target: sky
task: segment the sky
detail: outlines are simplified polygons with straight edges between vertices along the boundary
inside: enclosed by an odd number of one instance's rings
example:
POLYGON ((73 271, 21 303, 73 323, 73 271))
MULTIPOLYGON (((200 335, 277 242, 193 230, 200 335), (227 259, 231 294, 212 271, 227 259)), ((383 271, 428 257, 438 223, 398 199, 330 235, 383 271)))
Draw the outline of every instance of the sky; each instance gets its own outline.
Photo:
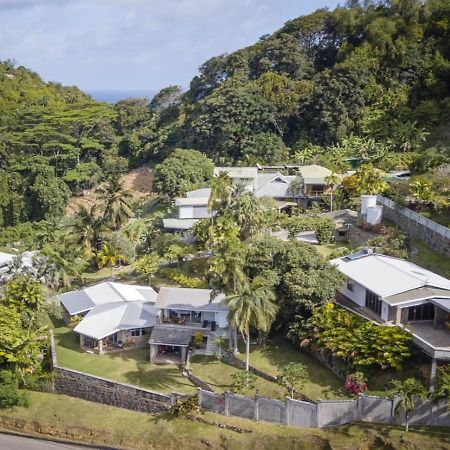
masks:
POLYGON ((324 7, 335 8, 338 2, 333 0, 88 0, 0 0, 0 60, 13 59, 19 64, 38 72, 47 81, 57 81, 67 85, 75 85, 85 90, 157 91, 163 87, 175 84, 187 87, 201 64, 209 58, 224 53, 228 53, 256 42, 260 36, 276 31, 288 20, 324 7))

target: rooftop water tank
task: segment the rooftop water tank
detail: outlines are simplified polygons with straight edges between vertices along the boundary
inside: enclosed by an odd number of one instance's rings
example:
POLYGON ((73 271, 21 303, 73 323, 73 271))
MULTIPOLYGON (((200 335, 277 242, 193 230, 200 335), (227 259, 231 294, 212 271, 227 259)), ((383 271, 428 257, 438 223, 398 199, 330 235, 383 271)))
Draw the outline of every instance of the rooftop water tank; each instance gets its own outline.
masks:
POLYGON ((382 220, 382 216, 383 206, 379 205, 377 206, 371 206, 367 208, 367 211, 366 222, 371 225, 376 225, 380 224, 382 220))
POLYGON ((371 207, 376 206, 377 196, 375 195, 362 195, 361 198, 361 213, 364 217, 367 213, 367 208, 371 207))

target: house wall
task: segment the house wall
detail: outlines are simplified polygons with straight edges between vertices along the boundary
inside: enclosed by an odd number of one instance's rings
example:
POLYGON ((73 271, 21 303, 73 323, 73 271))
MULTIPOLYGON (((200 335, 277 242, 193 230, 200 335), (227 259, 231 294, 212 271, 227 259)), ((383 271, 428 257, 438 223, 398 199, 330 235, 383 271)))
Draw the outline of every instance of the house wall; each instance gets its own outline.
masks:
POLYGON ((194 218, 194 210, 193 206, 179 206, 178 209, 178 218, 181 219, 190 219, 194 218))
POLYGON ((365 304, 366 288, 364 287, 360 284, 354 281, 354 287, 353 291, 351 291, 347 288, 347 284, 346 282, 341 290, 342 294, 343 294, 350 299, 360 306, 365 306, 365 304))
POLYGON ((228 312, 216 312, 216 322, 217 322, 219 327, 221 328, 225 328, 228 327, 228 312))
POLYGON ((203 218, 210 217, 209 211, 207 206, 197 206, 193 208, 193 218, 199 218, 199 219, 203 218))

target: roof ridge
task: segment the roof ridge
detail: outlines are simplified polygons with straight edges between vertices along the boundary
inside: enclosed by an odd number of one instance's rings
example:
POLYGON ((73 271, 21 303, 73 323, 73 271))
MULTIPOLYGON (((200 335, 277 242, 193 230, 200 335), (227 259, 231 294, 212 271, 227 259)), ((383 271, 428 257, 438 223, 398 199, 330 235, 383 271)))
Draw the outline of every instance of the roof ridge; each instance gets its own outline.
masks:
POLYGON ((124 302, 128 302, 128 301, 121 292, 117 289, 115 285, 117 284, 121 284, 122 283, 118 283, 111 281, 107 281, 107 282, 114 291, 122 298, 124 302))

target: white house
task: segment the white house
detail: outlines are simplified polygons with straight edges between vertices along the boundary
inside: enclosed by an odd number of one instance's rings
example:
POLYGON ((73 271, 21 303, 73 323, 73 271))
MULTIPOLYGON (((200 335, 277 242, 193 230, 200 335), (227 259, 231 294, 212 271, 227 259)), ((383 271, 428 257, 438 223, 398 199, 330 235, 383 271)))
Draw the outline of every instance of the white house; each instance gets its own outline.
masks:
POLYGON ((176 214, 176 218, 167 218, 163 219, 163 224, 165 229, 174 230, 188 230, 200 219, 212 216, 208 210, 208 203, 211 191, 211 188, 202 188, 187 193, 185 198, 175 198, 176 214))
POLYGON ((374 322, 398 325, 410 331, 413 337, 413 342, 422 350, 432 358, 432 380, 437 360, 450 360, 450 280, 410 262, 402 259, 374 253, 369 248, 353 254, 330 261, 345 277, 345 283, 336 299, 338 304, 374 322))
POLYGON ((146 346, 150 330, 157 322, 158 311, 155 307, 157 293, 150 287, 111 282, 103 282, 93 286, 61 294, 59 299, 64 311, 64 317, 67 323, 74 316, 82 316, 82 319, 73 330, 80 336, 80 347, 86 350, 93 350, 103 353, 107 347, 120 348, 127 346, 146 346))
POLYGON ((213 296, 213 291, 209 289, 176 288, 162 287, 159 291, 155 306, 159 309, 158 318, 158 323, 152 330, 150 338, 150 362, 184 362, 187 356, 187 351, 194 335, 200 335, 202 340, 202 354, 214 354, 217 349, 215 339, 219 336, 225 338, 229 337, 228 316, 228 308, 224 301, 224 294, 213 296))

